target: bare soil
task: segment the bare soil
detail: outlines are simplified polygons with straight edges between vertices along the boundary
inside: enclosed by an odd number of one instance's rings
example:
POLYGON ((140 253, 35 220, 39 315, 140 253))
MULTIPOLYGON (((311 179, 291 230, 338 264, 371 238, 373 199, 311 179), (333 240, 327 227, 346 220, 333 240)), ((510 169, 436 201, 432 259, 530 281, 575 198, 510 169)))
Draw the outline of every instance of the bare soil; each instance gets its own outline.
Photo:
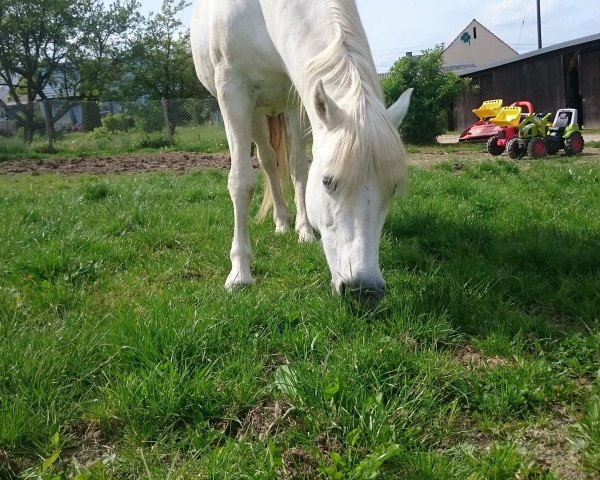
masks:
MULTIPOLYGON (((128 174, 163 171, 184 173, 195 170, 214 169, 228 170, 232 161, 228 153, 217 153, 213 154, 186 152, 155 152, 108 156, 94 156, 81 158, 63 159, 31 159, 0 162, 0 175, 23 174, 30 174, 34 175, 51 174, 71 175, 82 174, 102 175, 107 174, 128 174)), ((430 168, 447 161, 453 161, 458 172, 464 168, 464 164, 456 161, 457 157, 464 157, 465 161, 472 162, 485 161, 493 158, 482 149, 482 152, 463 152, 423 151, 416 153, 408 153, 409 164, 425 168, 430 168)), ((587 163, 600 161, 600 148, 586 148, 583 154, 569 159, 575 163, 587 163)), ((258 163, 254 158, 254 166, 258 169, 258 163)))
POLYGON ((24 173, 30 173, 36 175, 47 174, 51 173, 68 175, 75 174, 128 174, 146 172, 168 171, 185 172, 193 170, 213 168, 220 169, 228 169, 230 165, 230 158, 228 154, 211 154, 180 152, 159 152, 157 153, 140 153, 118 156, 102 156, 66 159, 32 160, 24 160, 0 162, 0 175, 24 173))

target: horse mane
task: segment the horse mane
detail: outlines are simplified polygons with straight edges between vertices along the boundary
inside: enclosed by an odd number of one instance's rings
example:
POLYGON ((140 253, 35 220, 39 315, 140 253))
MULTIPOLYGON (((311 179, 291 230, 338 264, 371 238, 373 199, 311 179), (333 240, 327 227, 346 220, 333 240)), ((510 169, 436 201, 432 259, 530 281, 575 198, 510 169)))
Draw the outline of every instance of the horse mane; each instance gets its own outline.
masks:
POLYGON ((398 132, 389 119, 383 101, 383 93, 370 50, 365 32, 360 20, 355 0, 326 0, 332 26, 335 30, 334 41, 317 56, 312 59, 307 67, 304 81, 305 92, 310 95, 318 81, 322 80, 327 93, 337 104, 344 113, 339 126, 331 134, 337 136, 336 154, 327 167, 327 174, 334 178, 341 193, 348 193, 356 187, 357 183, 372 171, 379 177, 382 188, 391 192, 402 190, 406 183, 405 151, 398 132))

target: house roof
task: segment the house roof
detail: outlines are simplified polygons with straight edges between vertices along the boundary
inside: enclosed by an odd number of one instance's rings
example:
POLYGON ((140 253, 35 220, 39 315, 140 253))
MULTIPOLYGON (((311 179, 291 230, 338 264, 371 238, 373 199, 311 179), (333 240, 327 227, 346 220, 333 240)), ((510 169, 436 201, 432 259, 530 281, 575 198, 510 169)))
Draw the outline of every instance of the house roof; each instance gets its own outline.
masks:
POLYGON ((584 46, 584 45, 595 42, 600 42, 600 33, 571 40, 528 52, 509 59, 470 69, 461 73, 461 76, 464 76, 489 70, 502 66, 507 65, 531 58, 553 52, 574 47, 584 46))
POLYGON ((446 50, 455 43, 459 41, 462 34, 467 30, 475 26, 482 29, 486 31, 504 45, 509 49, 515 53, 516 56, 519 53, 511 47, 499 37, 474 18, 466 27, 462 29, 452 42, 446 48, 446 50))

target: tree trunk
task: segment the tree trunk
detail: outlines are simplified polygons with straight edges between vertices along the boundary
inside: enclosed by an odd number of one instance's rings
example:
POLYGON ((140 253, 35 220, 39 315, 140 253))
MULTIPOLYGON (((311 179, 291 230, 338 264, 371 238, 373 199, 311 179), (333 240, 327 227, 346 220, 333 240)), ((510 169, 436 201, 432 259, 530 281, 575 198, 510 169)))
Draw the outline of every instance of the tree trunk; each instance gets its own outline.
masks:
POLYGON ((174 128, 174 124, 171 122, 169 114, 168 100, 164 97, 162 100, 162 105, 165 122, 166 127, 167 135, 166 139, 169 145, 173 145, 174 128))
POLYGON ((46 134, 48 143, 48 153, 55 153, 56 151, 54 147, 53 141, 54 133, 52 117, 52 108, 50 103, 46 98, 43 103, 44 107, 44 114, 46 130, 46 134))
POLYGON ((34 135, 36 127, 35 122, 35 103, 32 101, 28 101, 27 104, 23 105, 24 123, 23 122, 24 141, 29 145, 33 140, 34 135))
POLYGON ((86 101, 82 103, 83 119, 83 130, 87 132, 91 131, 100 126, 101 122, 100 107, 98 101, 86 101))

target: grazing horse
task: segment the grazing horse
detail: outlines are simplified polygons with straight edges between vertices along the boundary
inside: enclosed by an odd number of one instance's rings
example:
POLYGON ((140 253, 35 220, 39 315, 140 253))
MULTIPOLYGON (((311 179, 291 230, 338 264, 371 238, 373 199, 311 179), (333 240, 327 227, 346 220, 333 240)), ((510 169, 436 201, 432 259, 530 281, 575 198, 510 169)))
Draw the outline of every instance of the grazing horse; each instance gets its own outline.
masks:
POLYGON ((230 256, 232 267, 225 284, 227 291, 255 283, 250 268, 251 250, 248 227, 250 202, 256 185, 256 177, 251 160, 251 141, 255 141, 258 156, 267 178, 273 205, 273 216, 277 232, 287 231, 288 213, 283 202, 277 171, 278 154, 273 147, 269 128, 274 116, 287 131, 290 174, 295 188, 296 228, 301 242, 313 239, 313 228, 320 233, 334 288, 339 293, 348 293, 362 302, 376 303, 384 296, 385 284, 379 266, 379 242, 386 214, 394 193, 403 191, 407 185, 406 153, 397 130, 408 108, 412 89, 407 90, 393 106, 386 110, 380 85, 363 26, 354 0, 196 0, 191 23, 191 39, 194 62, 199 79, 218 100, 224 122, 231 155, 231 167, 228 184, 234 210, 234 232, 230 256), (309 172, 302 137, 303 115, 308 117, 313 137, 313 160, 309 172))

